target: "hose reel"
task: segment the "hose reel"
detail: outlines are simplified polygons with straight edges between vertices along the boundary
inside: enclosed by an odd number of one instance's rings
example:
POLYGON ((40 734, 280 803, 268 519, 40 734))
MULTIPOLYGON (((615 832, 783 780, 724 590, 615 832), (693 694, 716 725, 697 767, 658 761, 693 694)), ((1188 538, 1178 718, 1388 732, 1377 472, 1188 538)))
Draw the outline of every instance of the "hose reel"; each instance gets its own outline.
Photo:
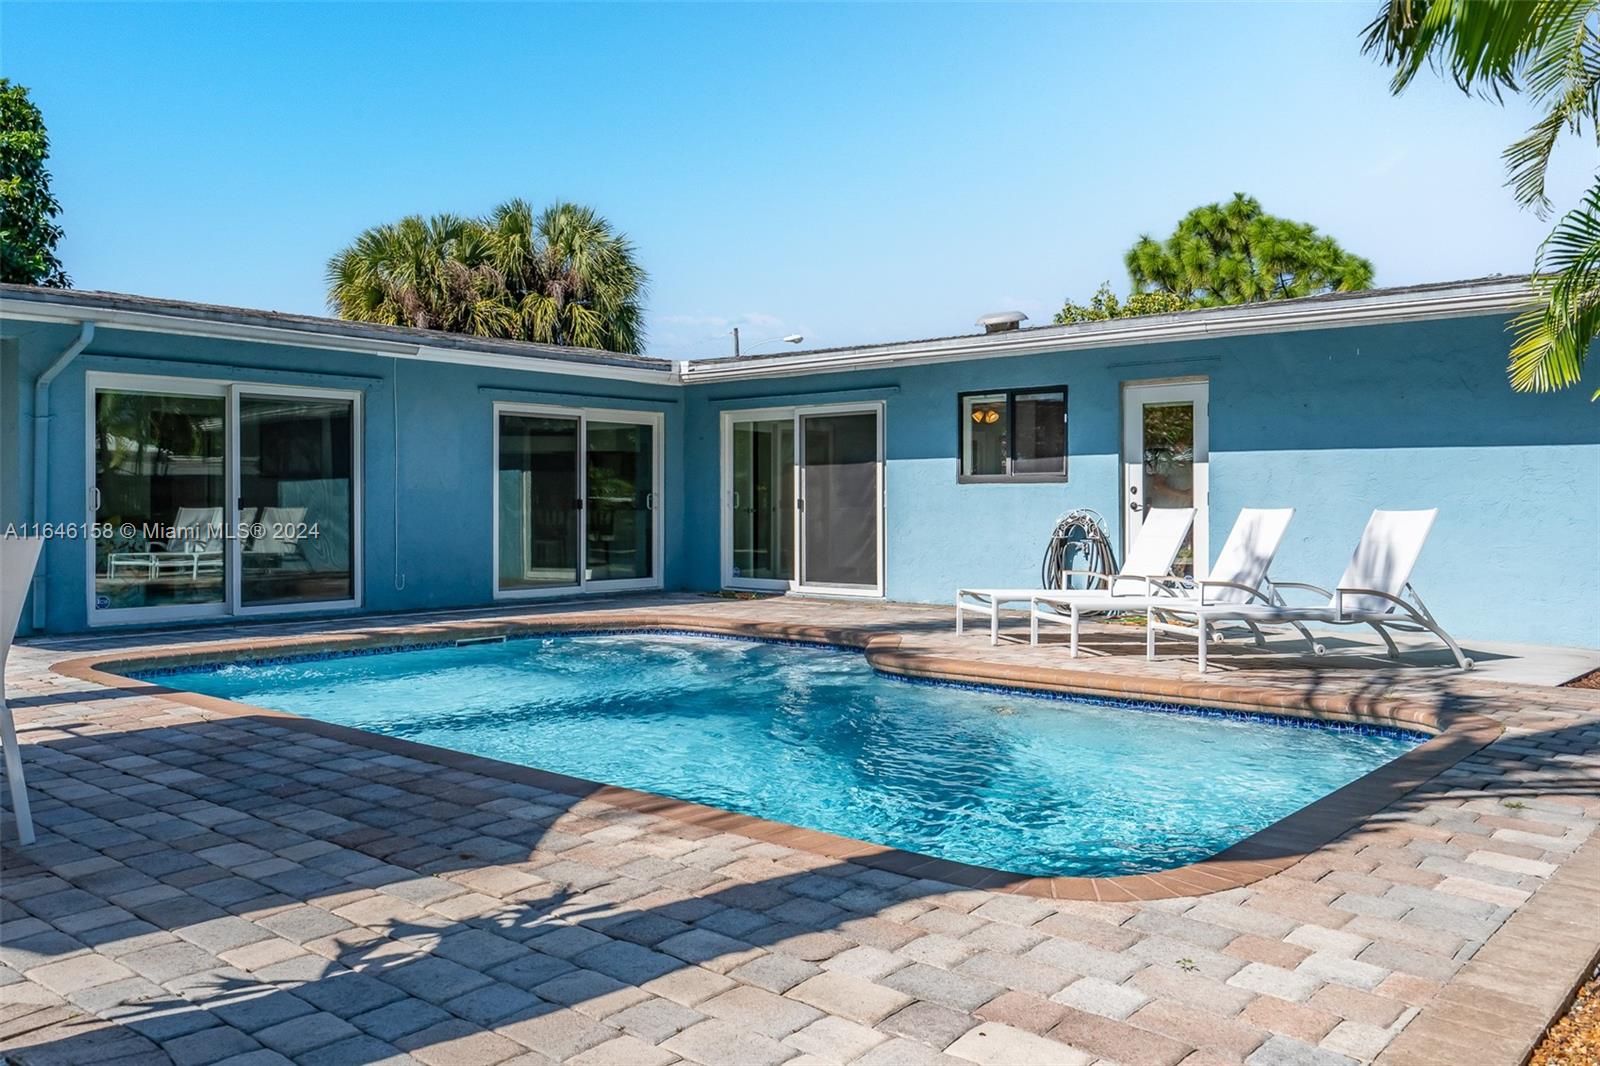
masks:
MULTIPOLYGON (((1111 576, 1117 572, 1115 553, 1101 515, 1093 509, 1078 509, 1068 513, 1059 519, 1051 535, 1041 567, 1041 587, 1048 589, 1071 588, 1066 570, 1087 570, 1111 576)), ((1088 579, 1083 579, 1082 587, 1088 587, 1088 579)))

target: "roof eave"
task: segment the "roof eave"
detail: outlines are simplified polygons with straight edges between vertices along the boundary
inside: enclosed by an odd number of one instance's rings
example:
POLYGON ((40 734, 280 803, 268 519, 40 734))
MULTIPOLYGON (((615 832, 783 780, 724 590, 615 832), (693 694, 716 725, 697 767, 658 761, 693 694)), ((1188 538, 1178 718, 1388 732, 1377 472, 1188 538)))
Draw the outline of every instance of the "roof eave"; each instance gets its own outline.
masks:
POLYGON ((1534 295, 1526 277, 1486 283, 1439 287, 1422 292, 1376 292, 1335 300, 1289 301, 1236 306, 991 334, 981 334, 918 342, 758 357, 738 362, 728 359, 691 361, 684 366, 685 383, 771 377, 1080 350, 1214 338, 1513 313, 1531 305, 1534 295))
POLYGON ((164 307, 146 310, 113 306, 104 299, 64 299, 42 290, 0 291, 0 319, 75 324, 91 320, 100 328, 185 335, 438 362, 536 371, 548 373, 662 384, 677 383, 676 365, 655 357, 606 357, 605 353, 572 352, 553 347, 528 345, 524 352, 498 351, 472 345, 470 339, 424 331, 396 331, 393 337, 339 328, 337 320, 266 322, 244 309, 232 314, 164 307))

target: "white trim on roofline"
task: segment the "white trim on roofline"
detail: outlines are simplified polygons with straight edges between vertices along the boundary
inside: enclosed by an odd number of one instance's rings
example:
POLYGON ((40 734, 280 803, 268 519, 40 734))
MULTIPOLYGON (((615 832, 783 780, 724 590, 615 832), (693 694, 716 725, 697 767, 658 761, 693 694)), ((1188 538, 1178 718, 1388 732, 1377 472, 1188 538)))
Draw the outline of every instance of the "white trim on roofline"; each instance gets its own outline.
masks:
POLYGON ((99 328, 184 335, 356 353, 434 362, 515 369, 571 376, 590 377, 665 385, 678 384, 676 370, 663 365, 662 369, 527 355, 439 347, 424 343, 318 332, 312 328, 281 327, 184 316, 172 313, 136 311, 54 301, 33 301, 8 295, 0 298, 0 319, 75 324, 92 320, 99 328))
POLYGON ((1512 313, 1531 305, 1534 296, 1527 277, 1517 276, 1306 298, 1106 321, 736 359, 722 358, 670 362, 652 357, 637 358, 663 364, 659 368, 605 360, 606 353, 588 353, 592 358, 565 358, 549 346, 518 345, 518 352, 475 349, 467 342, 448 346, 429 342, 429 331, 394 330, 395 337, 366 336, 344 331, 356 323, 294 315, 282 325, 229 320, 225 315, 270 315, 264 312, 163 301, 148 309, 106 306, 107 300, 142 298, 48 289, 49 297, 32 298, 24 288, 0 293, 0 319, 71 323, 91 321, 102 327, 334 350, 417 360, 666 385, 768 378, 1136 345, 1512 313))
POLYGON ((727 359, 686 363, 682 375, 685 384, 787 376, 1146 344, 1510 313, 1531 305, 1533 295, 1526 277, 1411 290, 1383 291, 1274 303, 1264 303, 989 334, 780 355, 736 361, 727 359))

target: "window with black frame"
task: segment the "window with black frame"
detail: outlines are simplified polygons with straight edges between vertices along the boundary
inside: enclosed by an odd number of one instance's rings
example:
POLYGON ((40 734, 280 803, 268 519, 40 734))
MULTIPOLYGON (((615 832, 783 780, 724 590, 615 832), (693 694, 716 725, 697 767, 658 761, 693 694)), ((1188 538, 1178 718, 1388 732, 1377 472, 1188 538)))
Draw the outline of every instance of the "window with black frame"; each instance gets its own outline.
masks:
POLYGON ((1063 482, 1067 481, 1067 388, 1057 387, 960 393, 958 397, 958 481, 964 483, 1005 482, 1063 482))

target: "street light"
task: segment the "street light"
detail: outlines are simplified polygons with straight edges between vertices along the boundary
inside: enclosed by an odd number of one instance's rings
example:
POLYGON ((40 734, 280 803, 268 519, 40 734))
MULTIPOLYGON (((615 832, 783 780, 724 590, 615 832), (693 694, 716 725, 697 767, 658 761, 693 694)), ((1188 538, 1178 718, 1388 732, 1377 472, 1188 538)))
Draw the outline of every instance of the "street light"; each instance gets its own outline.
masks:
MULTIPOLYGON (((778 342, 792 344, 800 344, 804 339, 802 334, 792 334, 787 336, 771 338, 758 342, 750 347, 755 348, 766 344, 778 342)), ((734 345, 734 356, 737 358, 742 356, 739 326, 731 329, 734 345)))

